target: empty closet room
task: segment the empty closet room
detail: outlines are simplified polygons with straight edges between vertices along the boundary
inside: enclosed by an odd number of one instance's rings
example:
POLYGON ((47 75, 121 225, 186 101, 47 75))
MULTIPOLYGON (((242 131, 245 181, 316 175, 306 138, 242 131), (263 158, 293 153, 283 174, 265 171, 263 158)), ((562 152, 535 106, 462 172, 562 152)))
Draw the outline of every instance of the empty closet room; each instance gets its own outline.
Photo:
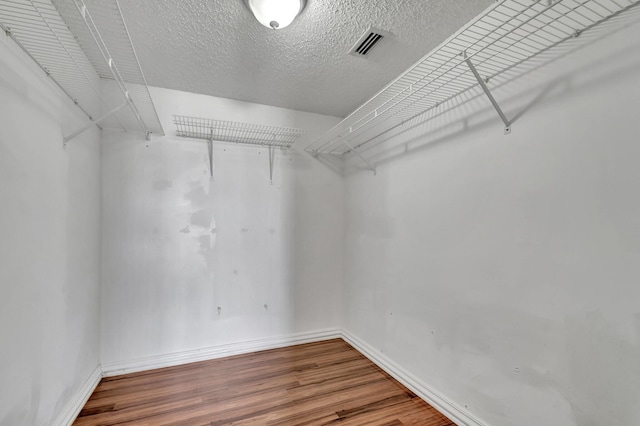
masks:
POLYGON ((283 425, 638 426, 640 419, 640 1, 632 0, 161 0, 0 0, 0 425, 283 425))

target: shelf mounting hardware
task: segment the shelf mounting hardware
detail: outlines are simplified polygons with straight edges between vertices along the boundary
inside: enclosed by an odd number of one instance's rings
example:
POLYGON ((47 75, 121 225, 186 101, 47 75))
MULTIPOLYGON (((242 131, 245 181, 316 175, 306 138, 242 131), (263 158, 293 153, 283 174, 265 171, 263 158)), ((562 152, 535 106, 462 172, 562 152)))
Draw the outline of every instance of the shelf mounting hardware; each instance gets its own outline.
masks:
MULTIPOLYGON (((383 136, 398 129, 400 134, 409 129, 418 127, 447 113, 445 120, 458 120, 458 114, 448 115, 448 111, 454 110, 469 97, 486 96, 477 90, 480 85, 500 115, 508 132, 515 120, 506 116, 488 89, 487 78, 491 81, 492 89, 506 84, 615 30, 640 16, 640 0, 497 0, 487 9, 434 49, 337 124, 304 149, 315 157, 329 155, 345 161, 356 150, 368 158, 366 146, 374 141, 383 142, 383 136), (592 37, 582 37, 584 33, 608 21, 612 24, 601 32, 592 31, 592 37), (568 41, 567 49, 559 46, 568 41), (467 56, 461 55, 461 51, 466 51, 467 56), (479 71, 486 79, 480 78, 479 71)), ((464 125, 467 117, 460 117, 459 122, 464 125)), ((436 121, 431 121, 435 127, 441 125, 436 121)))
POLYGON ((368 170, 372 171, 374 176, 377 174, 376 168, 369 163, 354 147, 343 139, 342 143, 348 147, 350 151, 354 153, 366 166, 367 170, 368 170))
POLYGON ((73 0, 73 3, 81 16, 89 33, 94 41, 103 59, 106 63, 113 79, 116 83, 122 94, 128 102, 125 104, 129 106, 137 121, 142 131, 146 134, 149 130, 142 118, 137 106, 132 102, 124 80, 114 62, 111 54, 101 35, 98 31, 92 17, 88 11, 86 6, 83 0, 73 0))
MULTIPOLYGON (((117 0, 92 2, 91 8, 96 12, 93 18, 83 0, 10 0, 0 2, 0 28, 13 43, 22 50, 92 123, 102 130, 102 126, 121 128, 125 131, 143 129, 149 138, 151 132, 164 134, 133 46, 117 0), (120 87, 124 99, 106 100, 100 88, 100 79, 113 80, 120 87), (116 108, 119 112, 102 115, 102 111, 109 111, 124 100, 135 116, 135 120, 121 120, 126 117, 120 107, 116 108), (110 30, 101 34, 99 29, 102 25, 110 30), (127 73, 123 75, 119 74, 118 67, 127 73), (132 93, 127 89, 131 83, 132 93)), ((63 138, 63 146, 73 137, 88 129, 88 126, 63 138)))
POLYGON ((209 163, 210 177, 212 181, 213 179, 213 146, 212 148, 214 130, 215 129, 211 128, 209 138, 207 142, 208 146, 208 157, 209 163))
POLYGON ((95 125, 97 125, 102 121, 116 113, 129 105, 129 102, 127 101, 103 115, 97 119, 93 120, 91 119, 89 123, 74 132, 63 138, 63 146, 66 147, 68 141, 74 138, 83 133, 95 125))
POLYGON ((302 129, 279 127, 209 119, 194 117, 173 115, 176 128, 176 135, 180 137, 208 140, 209 168, 213 179, 213 154, 212 147, 213 141, 220 142, 227 142, 268 148, 269 172, 270 182, 273 183, 273 177, 276 148, 290 148, 297 139, 305 133, 302 129))
MULTIPOLYGON (((505 125, 504 132, 505 135, 511 133, 511 123, 504 113, 500 106, 490 91, 484 79, 480 76, 471 59, 467 57, 467 52, 463 50, 462 55, 465 61, 476 79, 481 87, 485 94, 488 98, 496 111, 505 125)), ((485 80, 488 81, 488 78, 485 80)))
POLYGON ((76 97, 69 92, 61 83, 52 76, 48 68, 41 64, 41 62, 32 54, 28 48, 24 46, 16 36, 11 28, 0 22, 0 29, 4 31, 7 37, 9 37, 45 74, 46 76, 50 78, 63 93, 90 119, 92 118, 91 113, 89 112, 80 105, 76 97))
POLYGON ((273 167, 275 155, 275 151, 273 146, 269 146, 268 148, 269 160, 270 183, 273 184, 273 167))

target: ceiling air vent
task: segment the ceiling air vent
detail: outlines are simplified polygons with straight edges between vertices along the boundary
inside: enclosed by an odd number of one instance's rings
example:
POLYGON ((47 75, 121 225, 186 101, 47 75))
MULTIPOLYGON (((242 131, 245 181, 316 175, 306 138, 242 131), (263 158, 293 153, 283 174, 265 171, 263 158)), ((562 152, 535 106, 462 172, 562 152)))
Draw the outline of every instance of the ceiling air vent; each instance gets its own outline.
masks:
POLYGON ((385 37, 389 35, 389 33, 378 29, 373 27, 369 27, 369 28, 360 38, 354 45, 349 53, 354 56, 358 56, 359 57, 368 55, 377 44, 385 37))

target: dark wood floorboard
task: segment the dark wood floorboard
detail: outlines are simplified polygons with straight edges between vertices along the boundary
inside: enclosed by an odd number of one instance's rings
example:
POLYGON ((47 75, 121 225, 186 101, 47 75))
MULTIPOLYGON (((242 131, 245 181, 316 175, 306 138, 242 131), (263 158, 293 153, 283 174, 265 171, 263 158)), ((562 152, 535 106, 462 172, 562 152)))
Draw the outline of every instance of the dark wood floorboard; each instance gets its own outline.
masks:
POLYGON ((287 425, 394 426, 410 425, 431 426, 455 426, 452 422, 389 376, 341 339, 326 341, 272 350, 106 378, 102 380, 75 421, 75 426, 122 425, 176 426, 181 425, 197 426, 250 425, 283 426, 287 425))

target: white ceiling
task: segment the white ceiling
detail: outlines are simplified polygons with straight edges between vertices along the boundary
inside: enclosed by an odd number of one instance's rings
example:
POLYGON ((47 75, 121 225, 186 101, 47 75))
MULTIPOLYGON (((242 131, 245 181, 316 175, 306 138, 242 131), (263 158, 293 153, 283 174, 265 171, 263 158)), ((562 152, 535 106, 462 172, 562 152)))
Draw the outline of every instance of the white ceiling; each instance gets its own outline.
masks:
POLYGON ((491 4, 493 0, 309 0, 302 14, 287 28, 276 31, 264 27, 257 22, 241 0, 120 0, 120 4, 143 70, 149 85, 337 116, 345 116, 468 21, 491 4), (370 25, 392 33, 391 38, 386 38, 365 58, 352 57, 348 51, 370 25))

